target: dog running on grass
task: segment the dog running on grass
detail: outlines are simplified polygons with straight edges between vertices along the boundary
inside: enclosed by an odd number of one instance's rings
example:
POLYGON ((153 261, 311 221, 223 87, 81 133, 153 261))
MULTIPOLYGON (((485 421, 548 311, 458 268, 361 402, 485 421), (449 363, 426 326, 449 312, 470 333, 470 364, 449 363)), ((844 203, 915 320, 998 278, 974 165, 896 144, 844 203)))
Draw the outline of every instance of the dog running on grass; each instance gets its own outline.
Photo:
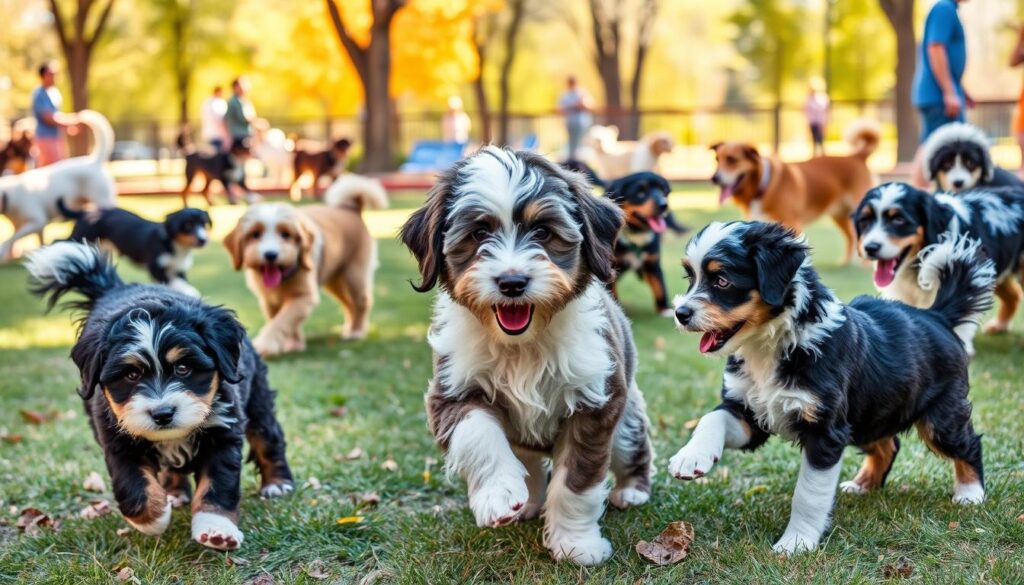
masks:
POLYGON ((266 367, 251 346, 244 329, 230 310, 208 305, 162 286, 123 283, 105 255, 90 245, 62 241, 31 253, 26 265, 33 279, 32 292, 48 297, 50 308, 66 293, 74 291, 86 297, 70 305, 85 313, 71 356, 81 373, 80 393, 96 440, 102 446, 118 507, 129 524, 146 535, 161 535, 169 526, 172 507, 192 501, 191 537, 202 545, 223 551, 240 547, 244 533, 238 528, 243 442, 247 438, 261 477, 261 496, 278 497, 292 491, 293 481, 286 458, 284 434, 274 415, 274 392, 268 384, 266 367), (195 492, 190 488, 189 475, 195 476, 195 492))

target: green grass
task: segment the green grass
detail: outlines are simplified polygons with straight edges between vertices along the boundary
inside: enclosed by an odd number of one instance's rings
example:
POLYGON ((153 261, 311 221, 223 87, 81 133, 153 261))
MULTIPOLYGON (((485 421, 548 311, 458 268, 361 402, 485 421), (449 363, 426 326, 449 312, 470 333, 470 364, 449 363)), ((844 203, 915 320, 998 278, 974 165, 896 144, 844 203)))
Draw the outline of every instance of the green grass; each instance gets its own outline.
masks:
MULTIPOLYGON (((25 293, 25 271, 15 263, 0 267, 0 429, 24 436, 19 445, 0 441, 0 582, 100 583, 114 581, 115 570, 130 566, 144 583, 238 583, 268 574, 281 583, 355 582, 372 573, 380 582, 491 583, 877 582, 903 557, 913 566, 913 582, 1024 582, 1024 499, 1024 421, 1024 328, 1019 316, 1010 335, 978 338, 978 357, 971 367, 976 427, 983 433, 989 501, 974 509, 951 504, 952 466, 928 453, 916 437, 907 437, 885 491, 863 497, 838 495, 834 523, 819 551, 784 560, 769 551, 786 524, 799 458, 796 447, 776 438, 755 454, 730 452, 707 479, 687 484, 671 480, 664 470, 667 460, 689 437, 685 426, 717 403, 722 362, 699 357, 696 336, 677 334, 669 320, 653 316, 649 292, 632 276, 621 287, 642 359, 637 379, 647 398, 657 456, 652 502, 635 510, 607 512, 602 524, 616 551, 611 561, 590 570, 552 562, 542 543, 539 521, 493 530, 477 529, 467 508, 464 487, 445 480, 425 420, 422 395, 430 374, 430 352, 424 340, 431 296, 413 293, 406 281, 417 274, 407 252, 391 239, 382 240, 371 336, 359 344, 339 342, 340 310, 326 297, 305 328, 311 340, 307 352, 271 361, 269 377, 279 392, 277 410, 289 439, 288 455, 300 487, 290 498, 267 503, 256 496, 256 472, 246 467, 241 526, 247 537, 241 550, 226 556, 189 541, 187 512, 177 511, 169 531, 158 540, 133 532, 120 537, 116 530, 126 525, 116 513, 93 521, 77 518, 91 496, 80 485, 91 470, 107 474, 75 391, 77 372, 67 356, 74 334, 71 318, 60 311, 44 316, 42 303, 25 293), (692 522, 697 535, 688 559, 673 567, 651 567, 633 551, 636 541, 651 538, 674 519, 692 522), (63 525, 33 538, 13 528, 19 510, 37 506, 63 525), (360 510, 364 522, 338 526, 336 519, 356 514, 360 493, 378 493, 380 505, 360 510), (18 413, 22 409, 65 413, 55 422, 28 426, 18 413), (326 567, 330 581, 316 580, 305 571, 317 559, 326 567), (349 462, 344 455, 358 446, 365 454, 349 462), (348 412, 337 418, 329 412, 343 401, 348 412), (303 487, 311 476, 319 479, 320 490, 303 487)), ((263 323, 256 304, 220 246, 214 245, 200 252, 190 279, 213 301, 233 307, 252 332, 263 323)), ((839 236, 830 225, 812 225, 809 235, 823 279, 845 299, 872 291, 865 266, 837 267, 839 236)), ((679 217, 691 226, 736 215, 735 209, 709 210, 688 203, 709 199, 707 193, 676 195, 679 217)), ((678 261, 684 242, 670 238, 663 252, 671 292, 683 286, 678 261)), ((175 205, 175 199, 135 198, 124 204, 156 218, 175 205)), ((218 236, 231 227, 240 209, 219 207, 213 211, 218 236)), ((395 208, 410 210, 421 197, 407 192, 396 199, 395 208)), ((850 449, 842 476, 853 475, 860 458, 850 449)), ((123 276, 141 280, 142 272, 122 265, 123 276)))

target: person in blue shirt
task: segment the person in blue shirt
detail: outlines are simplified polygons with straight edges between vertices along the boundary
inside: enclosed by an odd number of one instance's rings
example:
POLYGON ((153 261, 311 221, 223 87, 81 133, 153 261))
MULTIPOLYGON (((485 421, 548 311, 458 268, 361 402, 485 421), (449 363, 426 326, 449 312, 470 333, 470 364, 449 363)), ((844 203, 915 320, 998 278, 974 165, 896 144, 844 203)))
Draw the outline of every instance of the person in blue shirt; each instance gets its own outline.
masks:
MULTIPOLYGON (((958 5, 967 0, 938 0, 927 14, 913 85, 912 97, 915 107, 919 110, 921 121, 920 143, 924 143, 930 134, 940 127, 951 122, 964 121, 965 108, 973 107, 973 101, 963 87, 961 81, 967 62, 966 40, 963 27, 958 14, 958 5)), ((928 186, 920 165, 920 148, 914 166, 914 182, 923 187, 928 186)))
POLYGON ((55 85, 56 65, 50 61, 40 66, 38 72, 42 84, 32 92, 32 112, 36 121, 35 142, 37 154, 35 163, 37 167, 42 167, 67 158, 67 149, 63 130, 67 128, 72 135, 77 128, 76 124, 70 122, 60 111, 63 101, 60 91, 55 85))

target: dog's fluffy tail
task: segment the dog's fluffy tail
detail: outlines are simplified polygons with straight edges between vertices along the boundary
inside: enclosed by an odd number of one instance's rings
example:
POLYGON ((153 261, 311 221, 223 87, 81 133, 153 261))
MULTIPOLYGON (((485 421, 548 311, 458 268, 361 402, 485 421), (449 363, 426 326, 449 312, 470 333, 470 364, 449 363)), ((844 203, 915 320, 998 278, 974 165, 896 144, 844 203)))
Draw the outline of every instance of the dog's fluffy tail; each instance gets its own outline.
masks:
POLYGON ((869 157, 877 148, 880 142, 881 136, 881 132, 878 124, 872 120, 864 119, 860 119, 851 124, 846 130, 845 135, 845 139, 850 145, 854 156, 865 158, 869 157))
POLYGON ((347 173, 335 180, 326 191, 324 195, 324 202, 331 207, 354 206, 361 212, 365 209, 384 209, 388 207, 388 199, 386 191, 379 180, 355 174, 347 173))
POLYGON ((101 163, 109 160, 112 154, 115 138, 114 132, 108 120, 101 113, 91 110, 83 110, 77 113, 78 120, 88 126, 93 133, 95 142, 93 150, 89 156, 101 163))
POLYGON ((986 257, 978 241, 959 234, 947 238, 922 250, 918 256, 920 263, 918 285, 924 290, 933 290, 937 284, 938 288, 931 310, 945 317, 953 329, 962 325, 975 326, 984 312, 991 308, 996 274, 994 263, 986 257))
POLYGON ((67 241, 52 244, 29 253, 25 265, 30 274, 30 291, 38 296, 47 298, 49 310, 66 294, 72 291, 77 292, 84 296, 84 300, 71 303, 71 307, 89 310, 97 300, 112 290, 120 287, 124 284, 117 273, 108 255, 92 245, 67 241))

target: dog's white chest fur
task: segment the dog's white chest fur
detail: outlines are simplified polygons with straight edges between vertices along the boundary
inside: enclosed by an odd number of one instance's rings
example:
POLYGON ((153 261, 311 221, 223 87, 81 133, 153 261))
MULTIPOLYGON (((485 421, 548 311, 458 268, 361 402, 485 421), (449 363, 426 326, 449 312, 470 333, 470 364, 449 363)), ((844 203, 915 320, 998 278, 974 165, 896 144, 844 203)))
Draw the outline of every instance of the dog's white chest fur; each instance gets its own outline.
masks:
POLYGON ((736 353, 745 361, 739 371, 733 374, 725 373, 724 380, 727 398, 742 401, 751 409, 759 423, 764 429, 789 439, 796 439, 791 428, 792 423, 799 419, 811 420, 816 417, 817 402, 810 392, 797 388, 787 388, 779 383, 775 374, 777 363, 773 356, 759 351, 748 351, 744 353, 742 349, 736 353))
POLYGON ((605 381, 615 368, 604 332, 609 325, 599 285, 594 284, 546 323, 534 322, 530 338, 517 342, 499 338, 465 308, 457 304, 445 293, 441 293, 435 306, 434 321, 428 340, 435 353, 446 358, 437 374, 450 397, 461 398, 480 388, 490 400, 505 406, 512 440, 537 446, 550 445, 554 440, 563 420, 581 407, 600 407, 608 400, 605 381))
POLYGON ((193 262, 192 249, 181 248, 176 244, 172 244, 172 253, 162 254, 158 259, 159 265, 167 270, 168 274, 174 275, 187 273, 191 269, 193 262))

